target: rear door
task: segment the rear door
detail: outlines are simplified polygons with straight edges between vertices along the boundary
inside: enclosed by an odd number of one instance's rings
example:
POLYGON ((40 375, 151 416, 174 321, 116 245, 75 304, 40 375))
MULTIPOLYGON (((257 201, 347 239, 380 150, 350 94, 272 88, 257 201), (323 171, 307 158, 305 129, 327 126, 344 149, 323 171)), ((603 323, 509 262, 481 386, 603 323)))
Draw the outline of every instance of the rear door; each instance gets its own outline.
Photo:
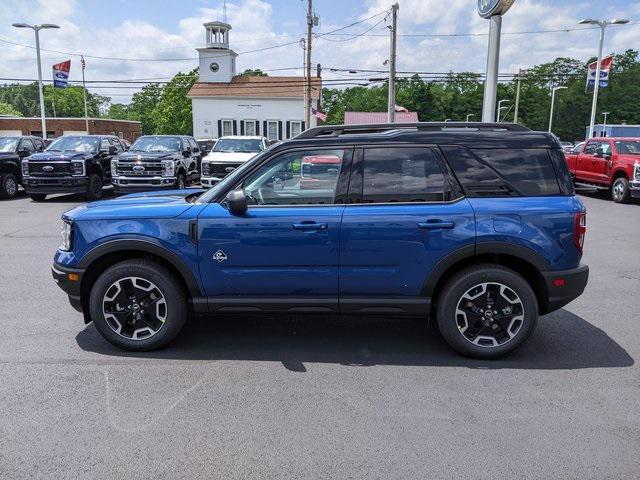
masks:
POLYGON ((340 256, 340 308, 342 312, 388 312, 427 314, 430 301, 424 291, 426 279, 439 261, 456 250, 467 248, 473 250, 475 239, 474 214, 470 205, 445 174, 446 166, 438 150, 427 146, 419 147, 413 146, 391 146, 364 148, 356 152, 349 192, 348 205, 343 213, 340 256))

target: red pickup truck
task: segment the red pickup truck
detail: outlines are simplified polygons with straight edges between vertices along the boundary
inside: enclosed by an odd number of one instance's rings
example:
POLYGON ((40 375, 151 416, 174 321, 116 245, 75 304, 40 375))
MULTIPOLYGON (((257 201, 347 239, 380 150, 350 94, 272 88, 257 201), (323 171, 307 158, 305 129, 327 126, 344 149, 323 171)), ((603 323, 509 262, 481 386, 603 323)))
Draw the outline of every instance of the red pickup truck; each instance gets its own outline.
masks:
POLYGON ((631 197, 640 198, 640 138, 628 138, 609 137, 605 138, 593 138, 580 145, 570 153, 564 153, 570 171, 576 184, 586 184, 609 189, 613 200, 618 203, 627 203, 631 197))

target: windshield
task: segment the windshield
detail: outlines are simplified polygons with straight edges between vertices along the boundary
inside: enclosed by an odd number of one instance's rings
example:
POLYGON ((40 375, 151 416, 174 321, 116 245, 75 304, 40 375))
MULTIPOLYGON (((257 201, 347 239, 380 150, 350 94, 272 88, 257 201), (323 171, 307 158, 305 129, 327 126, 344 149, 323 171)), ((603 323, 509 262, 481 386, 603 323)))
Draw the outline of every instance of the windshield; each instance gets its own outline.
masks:
POLYGON ((179 137, 146 136, 144 136, 137 139, 128 151, 155 152, 178 152, 182 151, 182 143, 179 137))
POLYGON ((250 167, 261 160, 266 153, 262 153, 253 157, 248 161, 242 164, 219 182, 200 196, 197 200, 198 203, 206 203, 210 202, 223 191, 238 182, 239 180, 250 167))
POLYGON ((635 140, 633 141, 617 141, 615 142, 618 153, 623 154, 640 155, 640 140, 635 140))
POLYGON ((18 138, 14 137, 0 137, 0 152, 14 152, 18 142, 18 138))
POLYGON ((82 136, 64 136, 57 139, 46 149, 47 151, 56 152, 72 151, 86 153, 90 153, 97 152, 99 147, 100 139, 96 137, 82 136))
POLYGON ((212 151, 217 152, 231 152, 254 153, 259 152, 263 150, 261 139, 223 139, 218 140, 218 141, 212 151))

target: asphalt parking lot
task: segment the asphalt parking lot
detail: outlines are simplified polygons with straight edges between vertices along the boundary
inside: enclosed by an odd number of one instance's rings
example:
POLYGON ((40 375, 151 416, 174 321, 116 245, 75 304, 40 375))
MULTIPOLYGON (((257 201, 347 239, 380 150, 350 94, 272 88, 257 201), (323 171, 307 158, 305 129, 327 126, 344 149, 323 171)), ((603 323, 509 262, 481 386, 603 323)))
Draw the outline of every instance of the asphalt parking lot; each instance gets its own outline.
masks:
POLYGON ((614 479, 640 477, 640 321, 637 304, 640 287, 640 204, 618 205, 592 192, 583 197, 589 211, 585 261, 592 269, 586 294, 562 310, 543 318, 527 345, 505 360, 488 362, 461 358, 449 349, 436 331, 417 322, 372 318, 330 318, 286 316, 265 318, 233 317, 192 321, 170 349, 137 355, 120 351, 103 341, 92 325, 86 326, 50 277, 50 264, 59 240, 59 215, 83 200, 75 196, 59 196, 38 204, 23 195, 16 200, 0 202, 0 391, 0 478, 411 478, 551 478, 614 479))

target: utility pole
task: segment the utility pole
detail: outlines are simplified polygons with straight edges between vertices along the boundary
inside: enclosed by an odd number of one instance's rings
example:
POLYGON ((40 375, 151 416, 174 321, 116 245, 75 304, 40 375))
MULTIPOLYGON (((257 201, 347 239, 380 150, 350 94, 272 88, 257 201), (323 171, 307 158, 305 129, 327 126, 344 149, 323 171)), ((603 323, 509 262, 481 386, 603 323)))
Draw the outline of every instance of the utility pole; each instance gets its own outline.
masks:
POLYGON ((307 0, 308 5, 307 18, 307 30, 306 53, 306 63, 305 67, 306 75, 306 84, 305 89, 306 93, 305 97, 305 123, 306 129, 310 127, 311 110, 312 102, 311 75, 311 61, 312 39, 312 33, 314 20, 313 17, 313 11, 312 0, 307 0))
POLYGON ((521 85, 522 69, 519 69, 518 77, 517 82, 516 97, 515 101, 514 118, 514 123, 518 124, 520 96, 521 89, 521 85))
POLYGON ((390 46, 389 69, 388 92, 388 123, 395 123, 395 100, 396 96, 395 87, 396 65, 396 55, 397 33, 397 16, 399 8, 399 3, 392 4, 392 22, 390 36, 390 46))
MULTIPOLYGON (((318 78, 318 82, 322 81, 321 80, 321 76, 322 68, 320 63, 318 63, 316 67, 316 77, 318 78)), ((320 112, 322 109, 321 110, 321 105, 322 95, 320 94, 319 93, 318 98, 316 104, 316 110, 320 112)))
POLYGON ((84 104, 85 122, 86 134, 89 135, 88 114, 86 94, 85 74, 85 70, 86 64, 83 56, 81 56, 82 81, 83 87, 83 100, 84 104))

